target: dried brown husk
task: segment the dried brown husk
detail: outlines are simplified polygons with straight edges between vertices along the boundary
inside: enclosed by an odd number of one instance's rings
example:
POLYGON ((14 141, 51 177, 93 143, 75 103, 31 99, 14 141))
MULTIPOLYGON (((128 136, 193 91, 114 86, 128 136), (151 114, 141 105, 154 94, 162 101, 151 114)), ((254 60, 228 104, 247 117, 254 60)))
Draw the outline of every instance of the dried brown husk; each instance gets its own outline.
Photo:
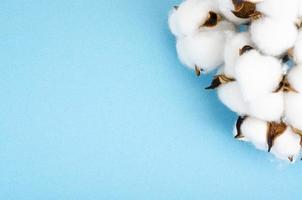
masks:
POLYGON ((214 76, 213 81, 212 79, 211 85, 205 88, 205 89, 209 90, 211 89, 215 89, 222 85, 223 84, 224 84, 235 81, 235 79, 227 77, 227 76, 223 74, 221 75, 214 76))
POLYGON ((296 128, 292 126, 291 125, 291 129, 292 129, 294 133, 298 134, 300 137, 300 145, 302 148, 302 130, 296 128))
POLYGON ((215 27, 218 23, 222 19, 220 15, 212 11, 211 10, 208 14, 207 18, 204 24, 201 25, 201 27, 215 27))
POLYGON ((202 72, 203 71, 205 71, 203 69, 198 67, 198 66, 195 65, 195 72, 196 76, 200 76, 202 72))
POLYGON ((297 92, 290 84, 288 80, 286 75, 283 75, 281 82, 280 81, 278 88, 273 92, 277 93, 281 91, 286 93, 290 92, 294 92, 297 93, 297 92))
POLYGON ((270 152, 276 138, 279 136, 283 134, 287 127, 287 125, 283 122, 278 123, 276 122, 268 122, 267 139, 268 148, 268 152, 270 152))
POLYGON ((234 6, 234 10, 232 12, 236 17, 244 19, 248 19, 251 18, 256 19, 260 17, 261 15, 261 13, 256 10, 256 4, 254 3, 242 0, 232 0, 234 6))
POLYGON ((254 49, 252 46, 247 45, 243 46, 240 50, 239 48, 239 54, 240 56, 249 51, 254 49))
POLYGON ((247 116, 239 116, 236 122, 236 129, 237 133, 234 137, 234 138, 239 139, 243 138, 244 137, 241 130, 241 127, 244 121, 246 120, 247 116))

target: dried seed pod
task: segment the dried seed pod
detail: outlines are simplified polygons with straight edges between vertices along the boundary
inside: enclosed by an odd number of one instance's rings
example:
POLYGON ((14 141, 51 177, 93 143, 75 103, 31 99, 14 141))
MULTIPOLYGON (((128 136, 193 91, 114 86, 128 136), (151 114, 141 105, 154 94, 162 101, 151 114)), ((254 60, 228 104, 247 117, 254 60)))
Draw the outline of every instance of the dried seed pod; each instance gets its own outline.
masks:
POLYGON ((244 137, 241 130, 241 127, 244 122, 247 118, 247 116, 239 116, 236 122, 236 126, 235 124, 236 130, 236 136, 235 134, 234 138, 239 139, 244 137))
POLYGON ((270 122, 272 123, 268 123, 267 141, 268 147, 268 152, 270 152, 272 147, 274 144, 275 139, 282 134, 283 134, 287 127, 287 125, 283 122, 278 123, 274 122, 270 122))
POLYGON ((275 93, 283 92, 287 93, 288 92, 297 92, 290 84, 287 78, 287 75, 283 75, 283 77, 280 83, 279 84, 278 88, 275 91, 275 93))
POLYGON ((233 13, 236 17, 245 19, 253 17, 258 16, 260 13, 256 11, 256 5, 253 3, 248 1, 238 0, 233 0, 234 8, 236 8, 232 11, 233 13))
POLYGON ((208 16, 204 24, 201 25, 202 28, 202 26, 207 27, 213 27, 217 25, 220 20, 221 22, 221 16, 216 13, 212 11, 211 10, 208 14, 208 16))
POLYGON ((236 80, 232 78, 230 78, 228 77, 222 74, 223 75, 218 75, 213 78, 211 85, 205 88, 205 89, 209 90, 207 89, 215 89, 222 85, 223 84, 225 84, 236 80))
POLYGON ((255 49, 253 47, 249 45, 247 45, 243 46, 240 50, 239 48, 239 54, 240 56, 249 51, 255 49))

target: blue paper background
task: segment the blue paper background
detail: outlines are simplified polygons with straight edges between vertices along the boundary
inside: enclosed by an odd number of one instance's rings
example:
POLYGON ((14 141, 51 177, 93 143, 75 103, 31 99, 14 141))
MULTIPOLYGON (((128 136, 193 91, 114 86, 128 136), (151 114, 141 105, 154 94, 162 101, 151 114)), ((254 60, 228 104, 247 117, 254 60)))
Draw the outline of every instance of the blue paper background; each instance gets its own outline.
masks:
POLYGON ((179 2, 175 0, 109 0, 2 0, 0 4, 0 94, 0 199, 13 200, 54 199, 58 200, 85 199, 124 199, 148 199, 152 200, 169 199, 301 199, 302 178, 302 162, 289 166, 281 166, 264 152, 257 151, 253 147, 234 140, 231 133, 235 116, 219 103, 215 94, 202 90, 210 81, 210 77, 196 78, 194 73, 181 66, 176 57, 174 39, 167 29, 167 14, 171 6, 179 2))

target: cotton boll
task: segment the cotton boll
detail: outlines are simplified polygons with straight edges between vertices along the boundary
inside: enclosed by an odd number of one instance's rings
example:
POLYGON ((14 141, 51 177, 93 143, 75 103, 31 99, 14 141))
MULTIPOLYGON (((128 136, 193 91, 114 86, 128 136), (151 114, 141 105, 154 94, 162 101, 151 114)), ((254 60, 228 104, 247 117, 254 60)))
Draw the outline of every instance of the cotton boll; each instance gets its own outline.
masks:
POLYGON ((290 85, 294 90, 299 92, 302 93, 302 65, 298 65, 298 66, 292 68, 289 72, 287 76, 288 81, 290 85))
POLYGON ((219 10, 225 18, 234 23, 239 24, 247 23, 250 20, 248 19, 242 19, 235 16, 232 12, 234 9, 234 5, 232 1, 233 0, 217 0, 218 4, 219 10))
POLYGON ((240 55, 239 54, 241 48, 246 45, 251 45, 250 35, 248 32, 238 33, 234 33, 232 32, 228 34, 227 40, 225 45, 224 56, 225 63, 224 72, 226 76, 231 77, 235 77, 235 66, 236 62, 240 55))
POLYGON ((286 20, 292 22, 294 22, 296 20, 298 13, 298 4, 299 0, 265 0, 256 4, 257 11, 261 12, 263 14, 267 17, 273 18, 277 20, 286 20))
POLYGON ((252 101, 258 98, 269 94, 276 90, 279 84, 282 79, 282 66, 280 61, 273 57, 261 55, 258 51, 254 50, 250 50, 238 58, 235 68, 235 74, 236 74, 235 78, 238 82, 242 92, 245 101, 252 101))
POLYGON ((218 96, 219 98, 222 102, 225 105, 231 110, 239 115, 246 115, 247 113, 247 105, 243 100, 243 98, 237 82, 233 81, 235 82, 230 82, 226 84, 221 85, 217 90, 218 96))
POLYGON ((252 23, 250 30, 252 40, 256 45, 259 49, 261 51, 266 54, 274 56, 278 56, 284 53, 289 49, 294 46, 297 37, 298 31, 294 23, 290 23, 286 21, 279 20, 275 20, 265 17, 257 20, 252 23))
POLYGON ((183 64, 187 66, 192 69, 195 69, 195 66, 207 72, 214 69, 223 64, 223 55, 225 40, 225 34, 220 31, 206 31, 182 38, 177 39, 177 50, 179 58, 183 64))
POLYGON ((245 140, 249 141, 258 149, 262 150, 266 150, 268 149, 267 138, 268 125, 267 122, 251 117, 249 117, 245 119, 241 126, 241 131, 242 135, 245 139, 245 140))
POLYGON ((294 133, 291 128, 288 127, 285 131, 284 133, 283 133, 275 139, 271 150, 271 153, 277 157, 278 158, 283 160, 287 160, 291 162, 294 162, 297 158, 300 153, 301 148, 300 144, 301 138, 298 134, 294 133))
POLYGON ((217 12, 217 8, 215 2, 216 1, 206 0, 201 1, 199 0, 187 0, 185 1, 184 1, 179 5, 177 9, 175 7, 171 12, 169 18, 169 23, 170 29, 173 34, 178 37, 181 37, 189 35, 197 32, 200 26, 201 26, 205 23, 207 18, 210 11, 215 12, 217 12))
POLYGON ((249 103, 249 115, 265 121, 280 121, 283 115, 284 109, 284 97, 283 92, 279 91, 281 92, 275 93, 271 93, 264 96, 258 98, 250 102, 249 103))
POLYGON ((294 44, 293 55, 294 61, 299 64, 302 64, 302 31, 299 31, 299 32, 295 45, 294 44))
POLYGON ((286 94, 285 95, 285 118, 287 123, 298 129, 302 130, 302 94, 291 92, 286 94))

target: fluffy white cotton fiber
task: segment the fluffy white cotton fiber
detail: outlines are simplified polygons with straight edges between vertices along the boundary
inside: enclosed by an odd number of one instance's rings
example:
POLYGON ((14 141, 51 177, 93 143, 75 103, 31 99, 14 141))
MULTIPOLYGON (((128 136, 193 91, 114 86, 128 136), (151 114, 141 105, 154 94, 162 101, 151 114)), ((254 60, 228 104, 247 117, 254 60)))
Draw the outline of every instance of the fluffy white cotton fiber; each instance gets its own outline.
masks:
POLYGON ((267 131, 268 127, 266 122, 255 118, 249 117, 245 119, 241 126, 241 130, 242 136, 245 140, 250 142, 258 149, 262 150, 266 150, 268 149, 267 138, 267 131))
POLYGON ((266 17, 264 17, 253 22, 250 28, 250 30, 252 41, 256 44, 260 51, 266 54, 274 56, 278 56, 286 52, 289 48, 293 47, 297 37, 298 31, 294 23, 288 23, 288 21, 278 20, 273 19, 266 17))
POLYGON ((273 57, 261 55, 258 51, 254 50, 250 50, 242 55, 238 60, 235 67, 235 72, 236 76, 235 77, 238 82, 242 92, 243 96, 246 101, 251 101, 255 99, 271 93, 276 90, 282 78, 282 66, 279 60, 273 57))
POLYGON ((269 17, 278 20, 282 20, 289 21, 293 23, 297 18, 298 14, 298 4, 299 0, 263 0, 263 1, 256 4, 257 10, 267 17, 269 17))
POLYGON ((294 90, 302 94, 302 65, 298 65, 298 66, 293 67, 289 72, 287 76, 288 81, 292 88, 294 90))
POLYGON ((245 46, 248 45, 252 45, 251 38, 250 40, 250 35, 248 32, 236 33, 232 32, 228 32, 227 36, 227 40, 225 45, 224 56, 225 65, 224 68, 224 72, 226 76, 234 78, 235 76, 235 66, 238 59, 240 55, 240 49, 245 46))
POLYGON ((277 93, 270 93, 268 94, 255 99, 253 101, 249 102, 249 115, 265 121, 280 121, 282 118, 284 110, 284 97, 283 92, 279 92, 277 93))
POLYGON ((285 95, 285 118, 287 123, 298 129, 302 130, 302 94, 291 92, 285 95))
POLYGON ((225 38, 226 38, 224 32, 218 31, 206 31, 204 32, 196 33, 196 34, 181 38, 177 39, 177 51, 179 58, 183 64, 193 69, 197 66, 197 67, 206 71, 210 71, 223 64, 223 57, 225 38))
POLYGON ((222 102, 224 104, 230 109, 234 112, 235 112, 239 115, 246 115, 248 110, 248 107, 246 102, 244 102, 239 86, 237 82, 230 82, 228 83, 223 85, 217 89, 218 96, 222 102))
POLYGON ((297 36, 296 42, 294 46, 293 53, 294 61, 299 64, 302 64, 302 31, 299 31, 298 38, 297 36))

